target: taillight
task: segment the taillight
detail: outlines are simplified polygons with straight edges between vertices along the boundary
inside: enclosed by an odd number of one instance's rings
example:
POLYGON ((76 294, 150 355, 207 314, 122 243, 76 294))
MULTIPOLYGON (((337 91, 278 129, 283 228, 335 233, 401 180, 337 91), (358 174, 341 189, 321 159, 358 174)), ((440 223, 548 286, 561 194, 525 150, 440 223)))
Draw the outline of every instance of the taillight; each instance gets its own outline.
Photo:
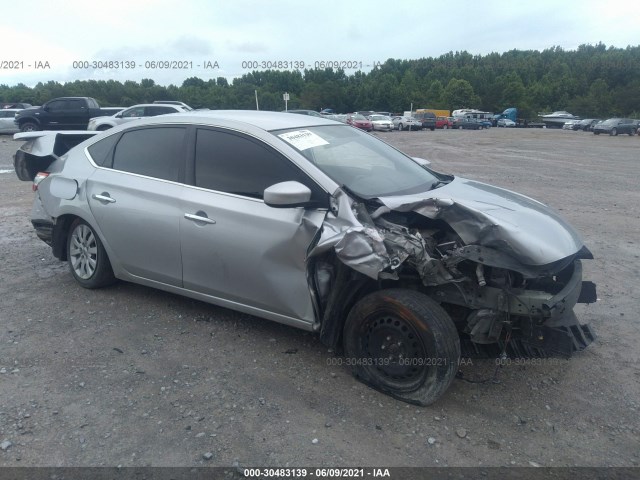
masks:
POLYGON ((34 178, 33 181, 32 187, 32 191, 37 191, 38 187, 38 186, 43 180, 49 176, 49 172, 38 172, 34 178))

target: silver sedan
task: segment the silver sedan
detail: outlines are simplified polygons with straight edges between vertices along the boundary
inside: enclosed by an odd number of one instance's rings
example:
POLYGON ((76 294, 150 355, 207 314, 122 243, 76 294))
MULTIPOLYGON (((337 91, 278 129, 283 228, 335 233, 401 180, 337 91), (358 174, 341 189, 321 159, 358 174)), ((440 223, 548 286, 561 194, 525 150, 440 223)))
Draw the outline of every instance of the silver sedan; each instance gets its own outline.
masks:
POLYGON ((212 111, 177 114, 136 121, 102 132, 35 132, 15 135, 26 142, 16 154, 15 167, 20 179, 32 181, 35 194, 31 220, 38 236, 50 245, 54 256, 69 263, 71 275, 84 288, 105 287, 118 279, 154 287, 311 331, 327 346, 344 349, 344 362, 359 380, 401 400, 425 406, 440 398, 454 379, 462 353, 477 352, 506 356, 570 355, 590 343, 594 336, 588 326, 579 324, 572 310, 575 303, 595 301, 595 285, 582 281, 581 259, 593 258, 576 232, 555 212, 538 201, 504 189, 432 171, 425 160, 410 157, 358 129, 321 118, 272 112, 212 111))
POLYGON ((384 131, 390 131, 394 130, 394 125, 390 117, 383 115, 379 115, 375 114, 368 117, 371 122, 373 126, 373 130, 384 131))

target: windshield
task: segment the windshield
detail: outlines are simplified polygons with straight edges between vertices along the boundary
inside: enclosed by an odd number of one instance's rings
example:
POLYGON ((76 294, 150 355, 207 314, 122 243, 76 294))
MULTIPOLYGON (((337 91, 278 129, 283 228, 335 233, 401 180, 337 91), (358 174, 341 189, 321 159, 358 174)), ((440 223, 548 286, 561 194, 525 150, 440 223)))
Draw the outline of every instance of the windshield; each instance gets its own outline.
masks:
POLYGON ((299 129, 278 130, 272 133, 296 149, 311 162, 339 185, 343 185, 358 196, 365 198, 374 198, 384 196, 412 194, 429 191, 442 180, 399 151, 370 135, 350 127, 337 125, 310 127, 299 129))

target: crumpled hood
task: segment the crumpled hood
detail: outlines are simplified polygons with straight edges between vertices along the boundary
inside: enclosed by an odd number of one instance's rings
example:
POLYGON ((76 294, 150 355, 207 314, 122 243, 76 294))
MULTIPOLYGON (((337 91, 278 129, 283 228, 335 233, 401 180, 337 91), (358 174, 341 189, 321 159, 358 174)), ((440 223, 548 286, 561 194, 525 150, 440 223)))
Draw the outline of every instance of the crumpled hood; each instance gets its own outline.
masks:
POLYGON ((382 197, 378 199, 389 209, 404 212, 412 211, 433 219, 441 219, 449 224, 466 244, 474 244, 501 250, 526 265, 537 266, 546 265, 565 258, 578 252, 583 247, 583 242, 577 232, 551 208, 529 197, 504 189, 472 180, 457 177, 448 184, 425 193, 417 195, 382 197))

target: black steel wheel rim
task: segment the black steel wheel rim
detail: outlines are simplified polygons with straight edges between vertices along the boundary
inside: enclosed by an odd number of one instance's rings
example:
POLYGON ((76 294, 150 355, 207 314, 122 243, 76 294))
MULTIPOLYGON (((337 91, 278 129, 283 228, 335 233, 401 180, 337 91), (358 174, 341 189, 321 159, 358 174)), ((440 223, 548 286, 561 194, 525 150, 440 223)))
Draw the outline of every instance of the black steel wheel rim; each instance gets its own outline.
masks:
POLYGON ((381 313, 372 317, 365 323, 362 339, 363 365, 382 382, 395 389, 410 390, 417 388, 423 383, 432 363, 428 357, 426 348, 422 338, 415 329, 413 325, 402 317, 392 313, 381 313))

